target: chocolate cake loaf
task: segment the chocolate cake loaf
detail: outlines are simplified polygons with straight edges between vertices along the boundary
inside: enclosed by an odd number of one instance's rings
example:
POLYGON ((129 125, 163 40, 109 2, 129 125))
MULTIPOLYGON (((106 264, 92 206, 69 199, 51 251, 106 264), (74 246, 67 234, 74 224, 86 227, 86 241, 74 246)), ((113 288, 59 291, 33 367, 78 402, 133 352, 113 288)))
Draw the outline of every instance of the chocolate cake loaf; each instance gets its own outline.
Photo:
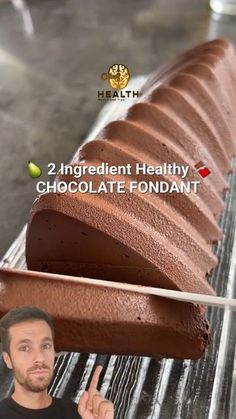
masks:
MULTIPOLYGON (((236 122, 235 105, 236 76, 234 72, 236 61, 233 47, 229 41, 220 39, 208 42, 182 54, 168 64, 162 67, 148 79, 142 89, 142 95, 122 119, 110 122, 94 140, 82 146, 75 154, 70 164, 74 166, 100 166, 104 161, 115 166, 130 164, 132 175, 93 175, 86 173, 82 181, 98 186, 101 181, 133 180, 138 182, 163 181, 169 184, 174 180, 178 186, 182 181, 179 175, 164 174, 160 175, 136 174, 134 168, 140 165, 160 166, 167 162, 190 167, 185 180, 200 182, 198 192, 166 193, 143 193, 138 189, 131 192, 125 185, 125 193, 46 193, 38 197, 34 203, 29 217, 26 246, 27 268, 34 270, 139 284, 214 295, 214 291, 207 281, 207 277, 218 262, 211 246, 223 237, 217 221, 224 210, 223 194, 228 187, 226 176, 231 171, 231 159, 235 154, 235 126, 236 122), (200 160, 210 169, 210 175, 202 179, 195 166, 200 160)), ((153 344, 152 355, 170 356, 168 339, 161 343, 153 337, 153 341, 147 340, 140 345, 130 340, 128 345, 122 338, 122 329, 129 316, 126 308, 120 326, 120 342, 112 345, 112 329, 103 335, 103 344, 90 335, 96 351, 143 355, 150 354, 150 345, 153 344)), ((209 340, 205 319, 205 310, 194 305, 181 303, 181 314, 189 320, 185 331, 186 335, 195 336, 193 345, 189 346, 188 358, 195 358, 201 355, 209 340), (197 337, 207 334, 208 338, 199 347, 197 337), (196 329, 196 317, 202 319, 196 329)), ((176 340, 171 356, 186 357, 178 348, 181 334, 180 328, 175 321, 179 315, 179 304, 155 299, 155 310, 168 334, 171 329, 176 340)), ((104 317, 104 323, 116 321, 116 309, 120 296, 106 300, 113 307, 114 319, 104 317)), ((78 181, 74 175, 63 175, 58 173, 56 180, 65 182, 78 181)), ((147 319, 141 319, 132 331, 142 335, 147 319)), ((96 293, 91 292, 91 300, 86 302, 92 307, 96 304, 96 293)), ((92 348, 81 343, 78 338, 78 350, 92 348)), ((82 293, 75 294, 74 298, 80 306, 82 293)), ((94 312, 94 326, 96 322, 97 313, 94 312)), ((65 339, 62 344, 69 348, 65 339)), ((137 311, 140 304, 137 296, 137 311)))

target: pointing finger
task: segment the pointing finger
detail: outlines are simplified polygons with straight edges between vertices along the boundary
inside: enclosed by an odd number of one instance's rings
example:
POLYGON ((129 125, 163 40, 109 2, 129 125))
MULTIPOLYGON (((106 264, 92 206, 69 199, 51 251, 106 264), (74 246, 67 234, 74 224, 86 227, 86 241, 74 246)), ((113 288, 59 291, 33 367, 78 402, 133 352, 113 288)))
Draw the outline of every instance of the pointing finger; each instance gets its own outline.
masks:
POLYGON ((92 400, 94 395, 99 393, 97 389, 97 387, 99 380, 100 374, 103 368, 102 366, 97 366, 94 373, 89 386, 88 391, 89 398, 88 399, 88 403, 87 405, 89 409, 92 409, 92 400))
POLYGON ((93 390, 97 390, 97 387, 99 380, 100 375, 103 368, 104 367, 100 365, 99 364, 96 368, 90 383, 88 391, 93 390))

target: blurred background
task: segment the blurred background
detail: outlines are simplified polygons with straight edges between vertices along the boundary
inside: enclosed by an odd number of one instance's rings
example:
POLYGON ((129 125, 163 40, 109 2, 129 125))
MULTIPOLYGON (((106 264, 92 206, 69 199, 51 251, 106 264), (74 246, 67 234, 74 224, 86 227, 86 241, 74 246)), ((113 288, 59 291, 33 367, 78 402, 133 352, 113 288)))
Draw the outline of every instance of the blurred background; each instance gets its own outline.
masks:
POLYGON ((0 259, 26 222, 33 201, 36 195, 35 185, 36 180, 30 178, 27 171, 27 162, 31 160, 42 167, 44 180, 46 176, 48 162, 55 162, 57 166, 62 162, 67 163, 85 138, 104 102, 97 101, 97 89, 109 89, 100 78, 101 73, 105 72, 112 63, 123 63, 128 67, 132 76, 150 73, 159 65, 183 50, 206 40, 221 36, 226 36, 236 43, 236 17, 217 14, 210 10, 209 2, 204 0, 128 0, 85 0, 0 0, 0 248, 0 259))

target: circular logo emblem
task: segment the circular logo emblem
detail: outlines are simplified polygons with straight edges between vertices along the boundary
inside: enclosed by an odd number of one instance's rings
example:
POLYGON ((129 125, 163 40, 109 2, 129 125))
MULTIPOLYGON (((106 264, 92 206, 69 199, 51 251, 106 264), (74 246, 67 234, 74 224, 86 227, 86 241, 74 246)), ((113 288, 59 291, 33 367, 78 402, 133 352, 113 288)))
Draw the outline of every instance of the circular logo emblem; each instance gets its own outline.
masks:
POLYGON ((128 69, 125 65, 121 64, 113 64, 113 65, 109 67, 109 69, 107 73, 102 73, 101 76, 102 80, 108 80, 108 81, 113 89, 121 89, 126 87, 128 83, 130 76, 129 70, 128 69))

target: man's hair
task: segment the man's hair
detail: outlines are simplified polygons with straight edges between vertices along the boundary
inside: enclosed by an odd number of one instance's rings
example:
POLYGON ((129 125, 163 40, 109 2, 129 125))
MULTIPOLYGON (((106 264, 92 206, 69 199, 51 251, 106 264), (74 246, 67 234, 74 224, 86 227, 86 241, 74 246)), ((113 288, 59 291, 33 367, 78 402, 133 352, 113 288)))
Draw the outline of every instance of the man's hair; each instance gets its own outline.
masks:
POLYGON ((54 338, 54 326, 52 317, 44 311, 39 308, 35 306, 24 306, 17 308, 11 310, 4 316, 0 319, 0 336, 2 347, 3 352, 7 352, 9 354, 10 343, 9 328, 12 326, 23 322, 39 320, 43 320, 50 326, 51 331, 54 338))

